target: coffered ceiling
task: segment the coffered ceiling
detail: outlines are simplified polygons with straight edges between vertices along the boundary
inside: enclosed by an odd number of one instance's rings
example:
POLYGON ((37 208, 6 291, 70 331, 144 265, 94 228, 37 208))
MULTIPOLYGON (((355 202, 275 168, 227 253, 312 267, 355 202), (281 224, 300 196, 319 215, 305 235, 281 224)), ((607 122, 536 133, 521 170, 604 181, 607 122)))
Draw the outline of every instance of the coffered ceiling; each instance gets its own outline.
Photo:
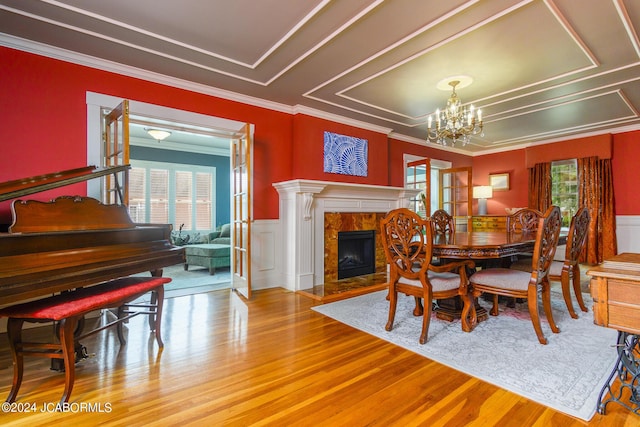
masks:
POLYGON ((366 123, 388 131, 395 137, 415 142, 425 141, 427 117, 444 106, 451 92, 438 89, 436 84, 452 76, 464 75, 473 78, 472 84, 457 91, 462 102, 482 109, 485 131, 462 149, 470 154, 497 151, 591 134, 640 129, 640 1, 636 0, 446 0, 181 0, 113 0, 101 2, 93 0, 0 0, 0 33, 151 72, 149 77, 162 75, 202 87, 222 89, 247 102, 267 101, 280 108, 366 123))

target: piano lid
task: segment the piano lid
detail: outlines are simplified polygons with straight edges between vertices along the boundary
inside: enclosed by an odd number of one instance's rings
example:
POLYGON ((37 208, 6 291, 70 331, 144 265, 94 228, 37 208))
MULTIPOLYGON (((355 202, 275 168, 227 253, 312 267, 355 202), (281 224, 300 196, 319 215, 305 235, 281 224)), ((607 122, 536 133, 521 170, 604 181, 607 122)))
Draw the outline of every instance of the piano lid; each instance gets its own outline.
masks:
POLYGON ((36 233, 81 230, 101 230, 134 228, 135 224, 131 220, 126 206, 116 204, 106 205, 95 199, 89 197, 75 196, 60 196, 48 202, 16 199, 11 206, 14 222, 9 228, 9 233, 36 233))
POLYGON ((102 167, 90 166, 31 177, 0 183, 0 202, 32 194, 73 184, 128 170, 132 167, 128 164, 108 167, 102 167))

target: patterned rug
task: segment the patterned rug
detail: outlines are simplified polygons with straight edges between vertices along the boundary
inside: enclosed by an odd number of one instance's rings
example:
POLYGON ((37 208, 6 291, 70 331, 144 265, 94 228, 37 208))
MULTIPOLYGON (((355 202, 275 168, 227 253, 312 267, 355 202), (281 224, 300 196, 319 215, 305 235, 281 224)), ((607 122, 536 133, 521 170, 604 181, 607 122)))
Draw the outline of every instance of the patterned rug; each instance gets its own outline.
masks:
MULTIPOLYGON (((512 309, 501 306, 500 315, 481 323, 470 333, 463 332, 459 321, 449 323, 432 317, 427 344, 418 344, 422 318, 412 316, 413 297, 400 296, 393 331, 387 332, 384 328, 387 320, 389 304, 386 298, 386 290, 332 303, 314 307, 313 310, 353 327, 455 369, 569 415, 588 421, 596 412, 598 395, 614 365, 617 354, 614 346, 617 338, 617 331, 593 325, 593 313, 579 312, 579 319, 571 319, 561 296, 556 290, 552 294, 554 319, 562 332, 553 335, 543 314, 541 314, 543 331, 548 340, 547 346, 539 344, 532 325, 525 302, 512 309)), ((589 295, 584 295, 584 301, 588 303, 591 299, 589 295)), ((489 303, 480 301, 488 309, 489 303)))

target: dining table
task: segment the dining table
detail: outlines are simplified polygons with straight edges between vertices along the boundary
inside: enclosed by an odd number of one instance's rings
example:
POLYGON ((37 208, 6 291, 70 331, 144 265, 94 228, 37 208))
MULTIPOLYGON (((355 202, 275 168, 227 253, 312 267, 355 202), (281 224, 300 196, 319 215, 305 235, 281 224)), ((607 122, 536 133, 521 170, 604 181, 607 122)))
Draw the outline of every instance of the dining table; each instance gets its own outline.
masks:
MULTIPOLYGON (((478 231, 457 231, 453 233, 437 234, 433 235, 433 244, 432 255, 444 261, 466 259, 473 260, 477 265, 485 268, 496 267, 509 268, 513 260, 519 255, 532 254, 535 246, 536 232, 478 231)), ((438 318, 451 321, 460 318, 463 303, 460 298, 451 298, 444 300, 438 300, 438 307, 434 310, 438 318)), ((485 321, 488 317, 487 311, 476 302, 477 322, 485 321)), ((566 243, 567 232, 561 232, 558 245, 562 245, 566 243)), ((466 272, 471 275, 473 271, 466 272)))
POLYGON ((506 261, 521 253, 532 253, 535 245, 536 233, 524 233, 500 231, 464 231, 451 233, 433 235, 433 255, 442 258, 450 259, 493 260, 501 260, 506 261))

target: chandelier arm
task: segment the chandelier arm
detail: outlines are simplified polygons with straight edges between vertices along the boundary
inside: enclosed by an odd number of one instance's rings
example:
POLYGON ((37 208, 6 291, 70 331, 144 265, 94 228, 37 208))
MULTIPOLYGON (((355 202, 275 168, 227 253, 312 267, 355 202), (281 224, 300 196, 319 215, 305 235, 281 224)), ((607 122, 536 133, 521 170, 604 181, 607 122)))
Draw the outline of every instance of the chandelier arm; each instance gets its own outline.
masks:
POLYGON ((430 115, 428 118, 427 141, 447 145, 447 140, 450 140, 452 147, 458 140, 462 140, 463 146, 470 142, 470 135, 475 135, 483 132, 483 123, 481 114, 481 110, 474 110, 474 105, 463 105, 455 90, 460 81, 453 80, 448 83, 452 89, 452 93, 448 99, 446 107, 443 110, 437 109, 435 115, 435 120, 430 115), (432 129, 432 121, 436 121, 435 122, 435 129, 432 129))

